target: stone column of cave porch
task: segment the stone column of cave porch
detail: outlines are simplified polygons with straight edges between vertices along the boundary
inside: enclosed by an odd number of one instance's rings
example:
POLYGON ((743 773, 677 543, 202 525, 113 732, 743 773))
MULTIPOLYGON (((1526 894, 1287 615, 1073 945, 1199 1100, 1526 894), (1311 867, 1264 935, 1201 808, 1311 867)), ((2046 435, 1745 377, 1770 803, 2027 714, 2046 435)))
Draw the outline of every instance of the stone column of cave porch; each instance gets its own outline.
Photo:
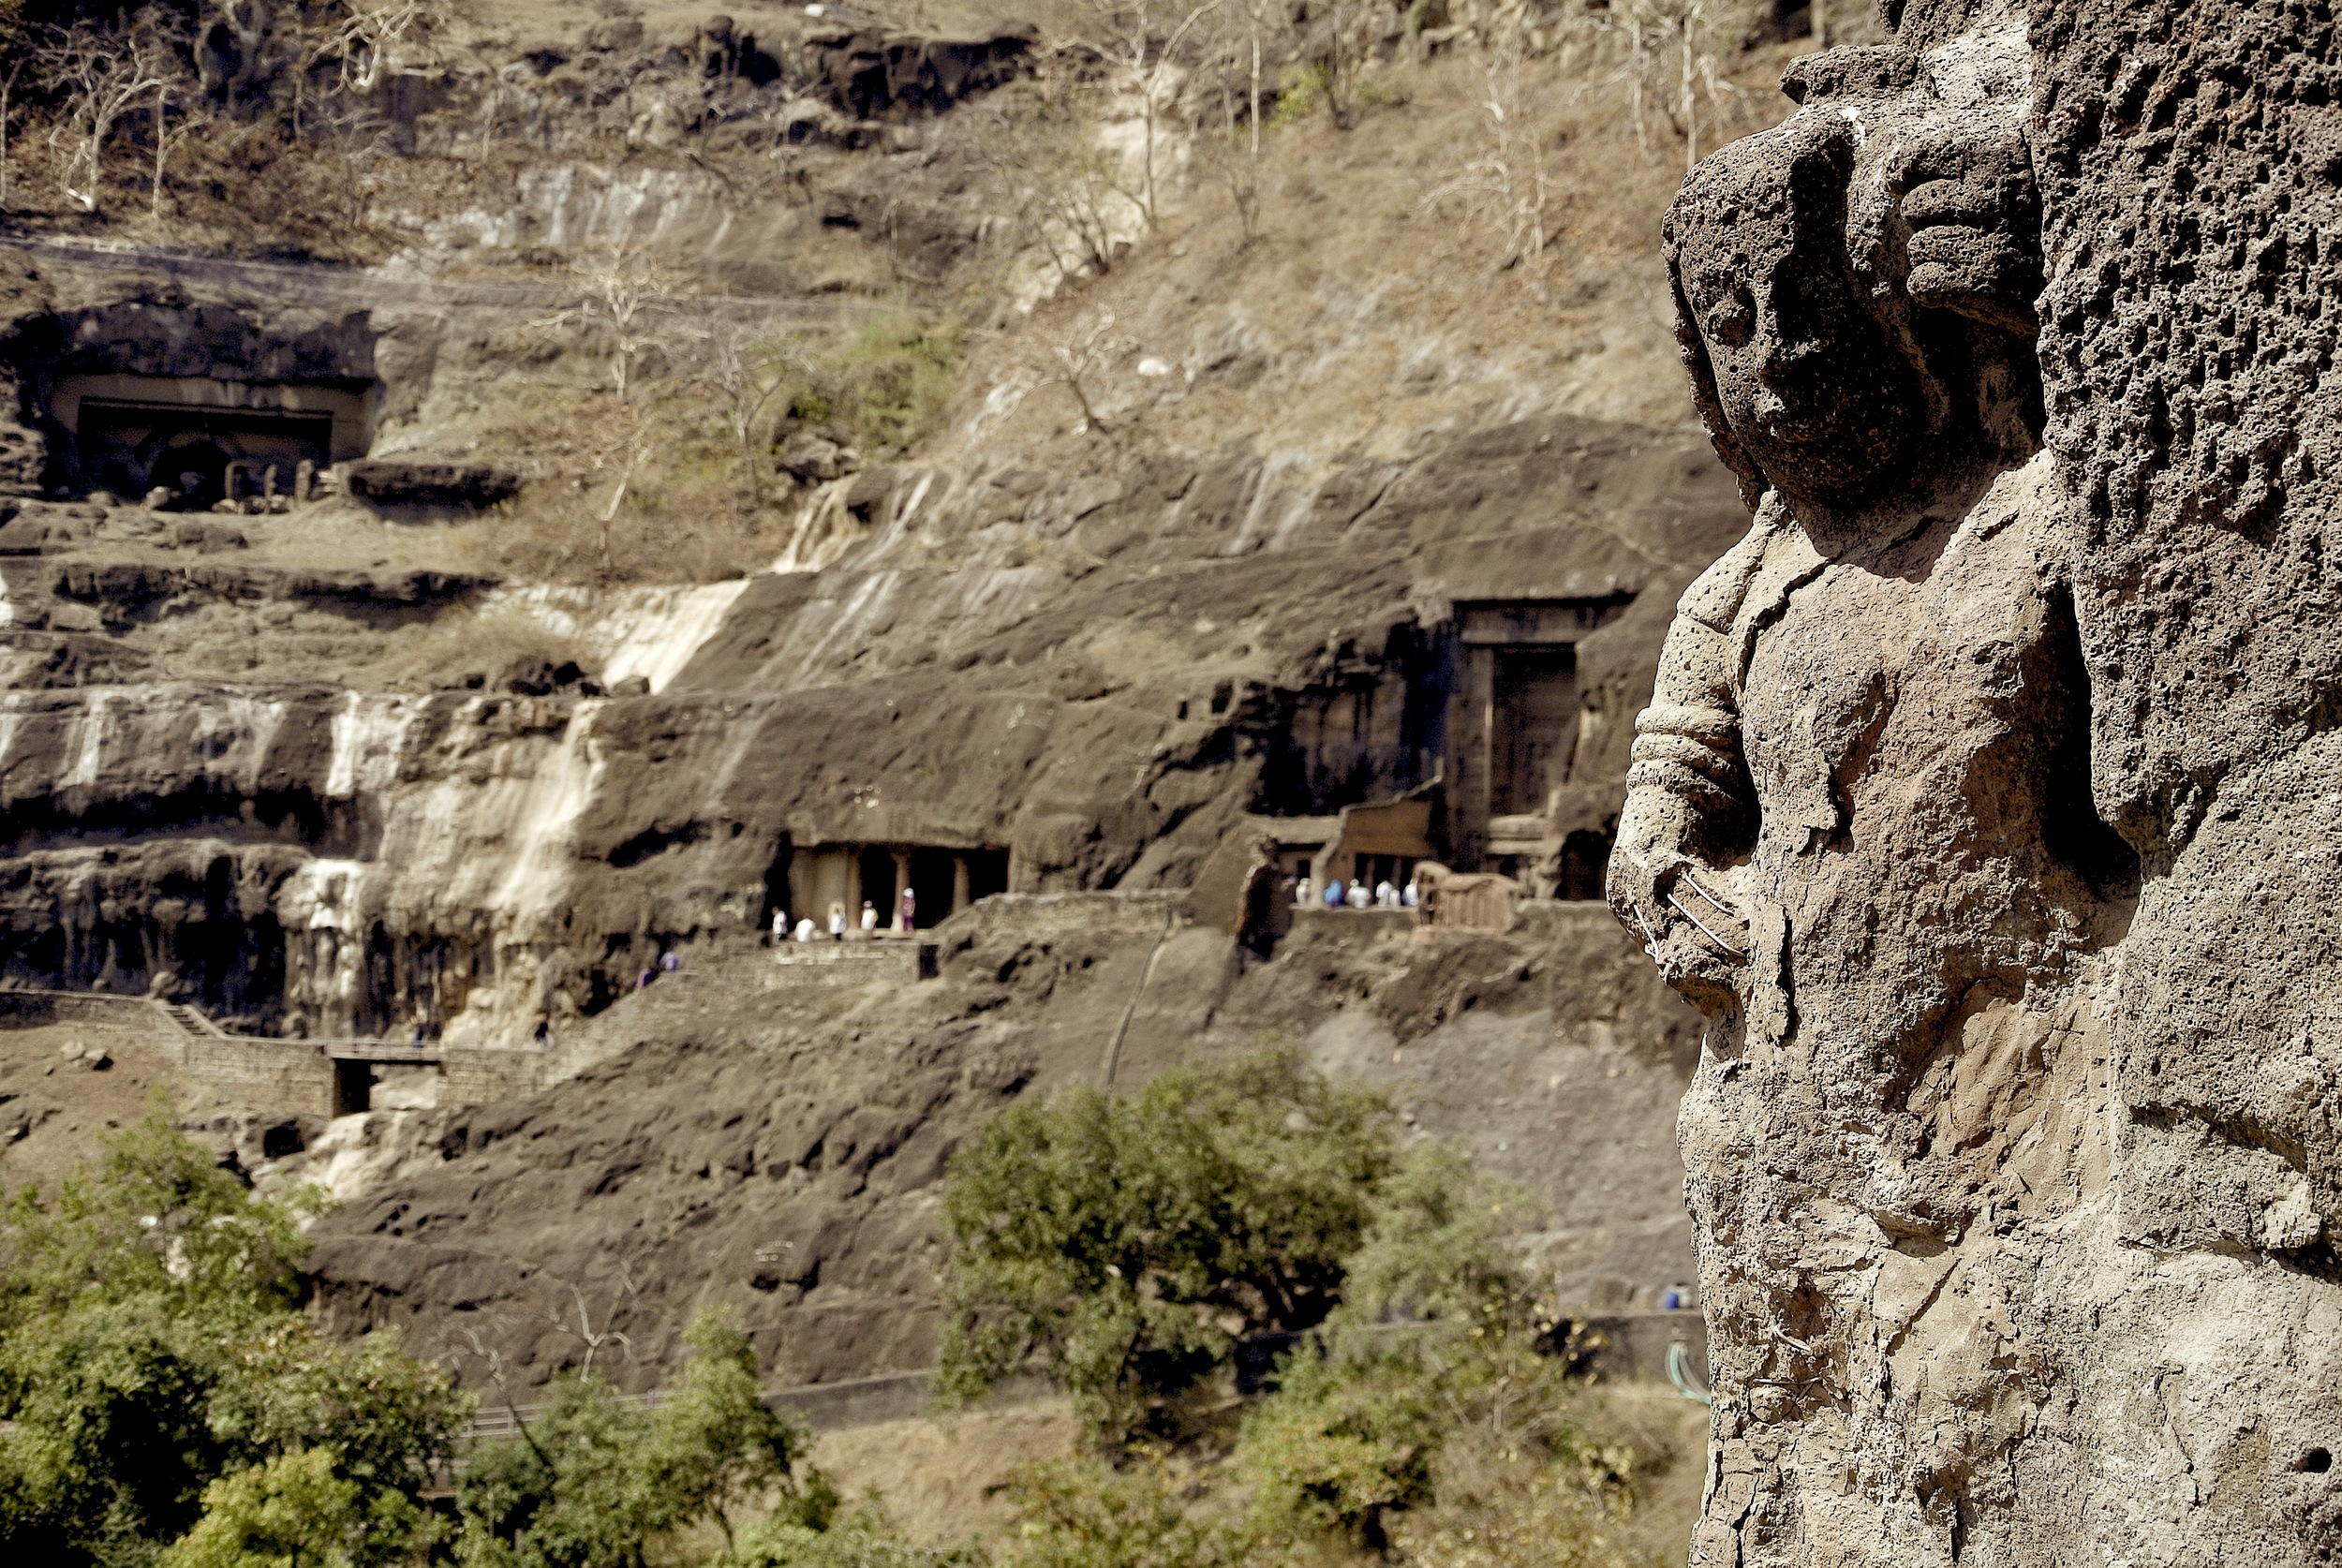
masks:
POLYGON ((966 854, 955 853, 953 857, 953 885, 949 913, 956 914, 966 909, 971 901, 971 875, 966 854))

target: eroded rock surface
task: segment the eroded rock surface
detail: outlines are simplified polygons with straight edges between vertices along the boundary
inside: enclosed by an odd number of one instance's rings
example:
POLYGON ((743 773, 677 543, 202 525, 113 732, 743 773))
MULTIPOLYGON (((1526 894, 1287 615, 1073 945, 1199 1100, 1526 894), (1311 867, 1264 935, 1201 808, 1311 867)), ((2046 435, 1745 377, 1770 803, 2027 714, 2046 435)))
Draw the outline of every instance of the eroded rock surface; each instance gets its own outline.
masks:
POLYGON ((2342 1429, 2342 1307, 2331 1250, 2335 1046, 2319 1019, 2336 948, 2328 583, 2331 416, 2310 390, 2330 353, 2331 275, 2312 259, 2332 224, 2331 28, 2262 9, 1920 4, 1889 7, 1893 45, 1837 52, 1791 70, 1800 113, 1696 170, 1668 222, 1682 345, 1712 436, 1757 510, 1754 532, 1685 595, 1639 736, 1610 884, 1613 908, 1711 1021, 1680 1128, 1699 1236, 1717 1399, 1711 1481, 1693 1561, 1718 1564, 2327 1561, 2342 1543, 2329 1470, 2342 1429))

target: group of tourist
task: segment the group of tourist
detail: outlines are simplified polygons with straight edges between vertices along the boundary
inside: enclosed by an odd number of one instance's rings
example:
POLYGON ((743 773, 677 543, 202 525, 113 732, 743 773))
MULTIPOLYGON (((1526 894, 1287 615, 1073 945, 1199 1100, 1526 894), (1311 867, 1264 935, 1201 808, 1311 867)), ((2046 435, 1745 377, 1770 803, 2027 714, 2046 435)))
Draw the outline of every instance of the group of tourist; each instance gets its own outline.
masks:
MULTIPOLYGON (((1328 910, 1412 909, 1418 907, 1419 897, 1416 883, 1411 880, 1401 889, 1386 878, 1370 889, 1363 878, 1347 882, 1336 877, 1327 881, 1322 896, 1323 906, 1328 910)), ((1295 901, 1296 907, 1308 908, 1315 902, 1312 879, 1305 875, 1297 880, 1295 901)))
MULTIPOLYGON (((772 914, 771 941, 775 946, 793 939, 800 943, 811 943, 818 936, 814 920, 809 916, 799 918, 792 927, 787 910, 777 907, 772 914)), ((909 936, 916 929, 916 897, 913 890, 906 886, 900 893, 893 929, 896 934, 909 936)), ((833 941, 844 941, 849 936, 849 920, 846 903, 833 900, 827 913, 826 937, 833 941)), ((873 901, 863 901, 855 931, 863 938, 874 938, 880 934, 880 915, 873 901)))

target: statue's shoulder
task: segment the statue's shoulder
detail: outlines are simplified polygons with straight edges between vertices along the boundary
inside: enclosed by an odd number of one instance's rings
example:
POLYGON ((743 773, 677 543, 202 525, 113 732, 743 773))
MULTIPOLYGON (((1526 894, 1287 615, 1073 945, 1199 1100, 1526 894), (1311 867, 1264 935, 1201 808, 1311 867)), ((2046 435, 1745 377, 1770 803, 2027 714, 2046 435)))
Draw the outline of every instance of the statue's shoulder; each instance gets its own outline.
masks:
POLYGON ((1758 506, 1749 532, 1697 577, 1678 600, 1678 617, 1693 620, 1720 632, 1728 630, 1737 619, 1753 583, 1772 556, 1800 545, 1811 553, 1786 507, 1775 492, 1768 492, 1758 506))

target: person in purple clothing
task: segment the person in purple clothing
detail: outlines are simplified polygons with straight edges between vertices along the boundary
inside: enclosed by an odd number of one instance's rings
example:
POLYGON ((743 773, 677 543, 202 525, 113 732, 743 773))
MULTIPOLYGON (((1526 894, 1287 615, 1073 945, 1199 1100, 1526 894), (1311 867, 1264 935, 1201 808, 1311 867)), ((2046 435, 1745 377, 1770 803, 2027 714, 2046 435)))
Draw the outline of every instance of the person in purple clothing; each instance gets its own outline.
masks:
POLYGON ((915 927, 915 894, 912 888, 906 886, 902 891, 899 901, 898 930, 900 934, 911 935, 915 927))

